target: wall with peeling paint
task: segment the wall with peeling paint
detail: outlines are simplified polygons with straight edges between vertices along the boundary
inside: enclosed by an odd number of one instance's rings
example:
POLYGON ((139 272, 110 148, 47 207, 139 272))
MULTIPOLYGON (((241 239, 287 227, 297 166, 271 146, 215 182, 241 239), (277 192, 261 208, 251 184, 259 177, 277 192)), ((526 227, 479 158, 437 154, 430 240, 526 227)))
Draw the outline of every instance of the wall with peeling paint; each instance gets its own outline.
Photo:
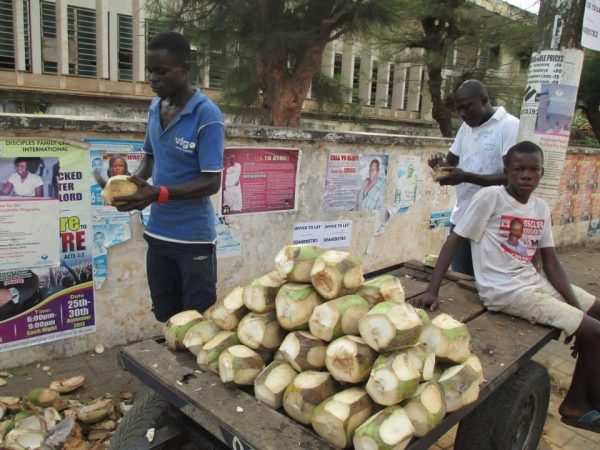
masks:
MULTIPOLYGON (((420 259, 428 253, 438 253, 446 233, 446 228, 428 229, 429 216, 432 212, 448 210, 452 202, 452 189, 442 188, 432 182, 426 160, 432 153, 447 150, 451 140, 440 138, 358 133, 343 133, 248 126, 230 126, 228 130, 227 145, 296 148, 302 150, 297 212, 254 214, 228 217, 230 231, 241 243, 241 255, 218 259, 218 292, 221 297, 237 285, 243 284, 272 269, 272 259, 281 246, 291 242, 295 222, 346 220, 353 221, 351 250, 362 258, 365 269, 370 271, 409 259, 420 259), (399 156, 412 155, 421 157, 417 203, 407 212, 392 216, 383 235, 374 236, 375 212, 326 213, 323 209, 327 157, 330 152, 381 153, 389 155, 388 180, 385 198, 388 205, 394 200, 395 176, 399 156)), ((146 247, 138 220, 131 219, 133 239, 108 250, 109 272, 106 283, 96 294, 97 332, 91 334, 3 353, 0 359, 0 368, 10 368, 33 362, 92 351, 98 343, 107 347, 158 335, 161 330, 151 312, 144 265, 146 247)), ((28 136, 76 139, 87 138, 142 139, 145 126, 142 120, 98 120, 82 118, 0 115, 0 123, 4 136, 28 136)), ((573 234, 561 228, 559 233, 572 244, 573 234)), ((577 235, 576 241, 580 243, 588 240, 583 229, 577 235)))

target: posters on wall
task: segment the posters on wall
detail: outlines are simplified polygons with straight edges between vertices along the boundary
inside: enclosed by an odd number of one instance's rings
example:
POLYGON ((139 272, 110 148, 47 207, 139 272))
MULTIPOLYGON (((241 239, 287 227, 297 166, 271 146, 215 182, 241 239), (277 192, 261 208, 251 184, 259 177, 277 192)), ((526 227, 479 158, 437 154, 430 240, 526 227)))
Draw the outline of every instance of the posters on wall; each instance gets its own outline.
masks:
POLYGON ((398 168, 396 172, 396 185, 394 197, 394 205, 396 213, 404 212, 414 205, 416 199, 419 180, 420 167, 421 163, 420 156, 405 156, 399 156, 398 163, 398 168))
POLYGON ((432 229, 444 227, 449 227, 450 223, 451 211, 442 211, 438 212, 434 212, 430 214, 428 226, 429 229, 432 229))
POLYGON ((352 220, 342 220, 340 221, 329 221, 307 222, 302 222, 294 224, 293 237, 292 241, 294 245, 315 245, 324 248, 350 247, 351 243, 352 229, 352 220))
POLYGON ((225 216, 249 213, 258 213, 295 210, 297 203, 297 186, 300 163, 300 151, 296 149, 274 148, 261 148, 229 147, 224 150, 224 168, 222 180, 220 215, 225 216))
POLYGON ((600 217, 599 181, 598 173, 600 169, 600 158, 594 155, 567 154, 565 160, 556 202, 552 211, 552 218, 553 224, 562 224, 592 221, 600 217))
POLYGON ((86 147, 74 143, 45 139, 0 139, 0 182, 3 194, 0 198, 0 257, 2 264, 0 271, 0 352, 95 331, 94 302, 92 279, 91 228, 89 176, 89 155, 86 147), (18 238, 13 240, 6 238, 13 235, 18 238), (47 229, 40 229, 40 223, 47 229))
POLYGON ((388 160, 388 155, 379 154, 330 153, 328 159, 324 199, 324 212, 357 211, 372 211, 383 208, 385 191, 387 182, 388 160))
POLYGON ((0 270, 25 269, 32 267, 53 267, 60 264, 59 246, 47 247, 46 242, 55 241, 59 231, 59 220, 54 220, 47 224, 47 217, 59 218, 59 193, 53 180, 54 167, 58 167, 58 157, 35 157, 9 156, 4 152, 0 154, 0 212, 0 250, 2 254, 0 261, 0 270), (23 217, 28 217, 27 222, 23 223, 23 217))
POLYGON ((236 236, 230 225, 227 217, 223 216, 215 216, 215 223, 217 238, 216 248, 217 254, 217 258, 224 258, 237 256, 241 256, 241 242, 236 236))
POLYGON ((544 199, 552 208, 557 200, 558 188, 568 145, 572 120, 576 102, 576 95, 583 62, 583 51, 578 49, 567 49, 563 50, 548 50, 533 54, 525 94, 521 111, 518 141, 528 140, 534 142, 544 149, 545 162, 545 172, 536 191, 536 195, 544 199))
POLYGON ((581 45, 592 50, 600 51, 600 0, 586 0, 583 21, 581 45))
MULTIPOLYGON (((106 279, 108 266, 107 255, 107 248, 114 246, 131 239, 130 212, 119 212, 115 207, 105 206, 101 193, 103 186, 110 177, 116 175, 129 175, 135 172, 143 156, 142 148, 143 141, 132 140, 94 139, 84 139, 89 145, 90 160, 89 173, 93 228, 93 252, 94 285, 97 289, 101 288, 106 279)), ((142 217, 148 215, 150 207, 142 212, 142 217)))

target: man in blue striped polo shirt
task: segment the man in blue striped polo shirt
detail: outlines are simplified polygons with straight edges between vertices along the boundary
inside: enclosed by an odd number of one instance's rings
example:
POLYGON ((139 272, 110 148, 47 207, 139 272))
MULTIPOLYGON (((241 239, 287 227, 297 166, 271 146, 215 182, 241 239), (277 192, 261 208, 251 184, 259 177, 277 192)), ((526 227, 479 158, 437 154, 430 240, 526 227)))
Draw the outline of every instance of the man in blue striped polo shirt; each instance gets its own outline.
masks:
POLYGON ((183 35, 175 32, 163 32, 152 39, 148 46, 146 62, 150 86, 156 94, 150 105, 144 149, 145 154, 136 172, 131 178, 140 188, 135 195, 114 199, 125 204, 118 209, 122 211, 141 210, 151 204, 151 214, 144 236, 148 243, 147 262, 147 274, 156 319, 163 322, 179 311, 194 309, 203 312, 216 301, 216 236, 214 213, 210 197, 219 191, 222 171, 225 126, 222 114, 218 107, 198 90, 191 87, 188 81, 191 54, 189 42, 183 35), (152 176, 153 186, 145 181, 152 176))

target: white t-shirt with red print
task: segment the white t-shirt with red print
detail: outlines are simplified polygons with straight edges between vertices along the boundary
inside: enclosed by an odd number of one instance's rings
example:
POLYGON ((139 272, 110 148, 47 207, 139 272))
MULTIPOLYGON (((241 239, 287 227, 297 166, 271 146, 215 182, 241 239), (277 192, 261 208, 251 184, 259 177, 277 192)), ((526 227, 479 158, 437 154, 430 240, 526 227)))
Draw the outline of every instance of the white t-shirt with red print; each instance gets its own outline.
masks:
MULTIPOLYGON (((458 168, 468 172, 484 175, 503 173, 503 157, 512 146, 516 144, 519 125, 519 119, 511 115, 502 107, 497 107, 493 115, 489 120, 477 127, 472 128, 465 123, 462 124, 449 151, 459 158, 458 168)), ((481 186, 470 183, 461 183, 456 186, 456 204, 451 216, 451 223, 457 224, 467 208, 474 194, 480 190, 481 186)))
POLYGON ((512 301, 515 295, 526 289, 534 289, 541 286, 541 276, 530 261, 538 248, 554 247, 549 208, 542 199, 532 196, 526 204, 522 204, 508 194, 504 186, 491 186, 482 189, 475 194, 472 201, 454 230, 459 235, 471 240, 474 272, 480 297, 484 305, 491 310, 500 310, 512 301), (514 235, 510 240, 511 224, 517 218, 524 231, 515 243, 514 235))

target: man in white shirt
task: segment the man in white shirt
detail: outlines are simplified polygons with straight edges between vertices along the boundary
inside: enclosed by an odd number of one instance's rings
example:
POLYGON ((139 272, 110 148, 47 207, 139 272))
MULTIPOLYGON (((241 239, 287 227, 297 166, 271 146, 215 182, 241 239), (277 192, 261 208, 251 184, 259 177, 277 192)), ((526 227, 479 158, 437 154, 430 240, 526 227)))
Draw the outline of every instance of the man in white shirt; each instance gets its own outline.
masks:
MULTIPOLYGON (((503 156, 516 142, 519 124, 519 120, 510 114, 502 107, 494 108, 490 103, 485 85, 477 80, 467 80, 455 91, 454 98, 456 108, 463 122, 445 159, 445 165, 436 157, 430 158, 428 162, 431 168, 443 164, 444 176, 436 180, 441 184, 456 186, 456 203, 450 219, 452 231, 468 206, 474 194, 483 186, 502 185, 506 184, 506 177, 503 172, 503 156)), ((469 246, 465 244, 457 253, 452 263, 452 270, 473 275, 472 257, 469 246)))

